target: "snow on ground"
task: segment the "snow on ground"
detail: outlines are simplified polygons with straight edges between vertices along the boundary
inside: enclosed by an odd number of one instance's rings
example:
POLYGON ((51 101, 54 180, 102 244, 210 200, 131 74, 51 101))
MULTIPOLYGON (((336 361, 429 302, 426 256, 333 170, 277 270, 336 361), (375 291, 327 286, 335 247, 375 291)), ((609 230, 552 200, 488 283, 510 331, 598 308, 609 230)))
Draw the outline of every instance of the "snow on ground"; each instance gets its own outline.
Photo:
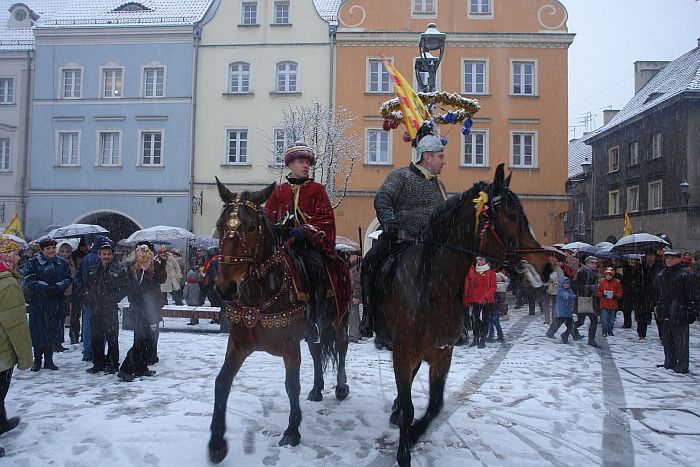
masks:
MULTIPOLYGON (((413 450, 413 466, 516 465, 520 466, 629 465, 643 466, 696 465, 700 452, 700 341, 697 324, 691 328, 691 374, 682 376, 654 366, 664 358, 654 325, 646 341, 639 342, 633 329, 616 329, 616 337, 597 338, 604 348, 596 350, 580 342, 567 345, 546 338, 541 314, 531 317, 519 310, 503 323, 507 344, 488 344, 486 349, 456 347, 446 388, 444 411, 413 450)), ((223 358, 227 336, 213 333, 161 332, 156 376, 125 384, 112 375, 87 375, 78 344, 54 358, 61 371, 15 372, 7 402, 8 414, 23 417, 18 428, 0 438, 0 443, 8 452, 1 465, 32 466, 206 466, 214 382, 223 358)), ((305 401, 312 384, 312 364, 305 345, 302 366, 302 441, 298 447, 279 447, 277 443, 287 425, 288 409, 282 360, 259 352, 249 358, 234 381, 227 414, 229 453, 222 466, 395 466, 398 430, 387 422, 395 390, 390 353, 376 350, 370 340, 350 345, 347 370, 351 394, 343 403, 334 399, 335 374, 328 373, 322 403, 305 401)), ((425 364, 415 380, 413 392, 416 416, 421 416, 427 403, 428 379, 425 364)), ((120 332, 121 358, 131 345, 132 332, 120 332)), ((166 320, 166 327, 187 329, 186 320, 166 320)), ((212 328, 205 322, 196 328, 212 328)))

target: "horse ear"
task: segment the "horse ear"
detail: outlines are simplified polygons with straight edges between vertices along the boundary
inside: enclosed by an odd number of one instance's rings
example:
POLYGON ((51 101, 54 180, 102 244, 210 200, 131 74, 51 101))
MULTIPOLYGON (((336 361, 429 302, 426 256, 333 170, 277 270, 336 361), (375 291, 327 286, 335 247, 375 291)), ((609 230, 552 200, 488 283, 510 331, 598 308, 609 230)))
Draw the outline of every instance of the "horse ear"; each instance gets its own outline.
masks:
POLYGON ((236 197, 234 195, 218 178, 219 177, 215 177, 220 197, 224 203, 227 203, 236 197))
POLYGON ((267 187, 252 194, 249 199, 258 205, 262 204, 269 198, 276 186, 274 181, 273 183, 267 186, 267 187))
POLYGON ((493 182, 492 183, 492 187, 494 191, 494 194, 499 192, 504 185, 504 164, 500 163, 497 167, 493 182))
POLYGON ((508 176, 504 181, 504 185, 503 186, 507 188, 509 187, 512 175, 512 171, 511 171, 508 176))

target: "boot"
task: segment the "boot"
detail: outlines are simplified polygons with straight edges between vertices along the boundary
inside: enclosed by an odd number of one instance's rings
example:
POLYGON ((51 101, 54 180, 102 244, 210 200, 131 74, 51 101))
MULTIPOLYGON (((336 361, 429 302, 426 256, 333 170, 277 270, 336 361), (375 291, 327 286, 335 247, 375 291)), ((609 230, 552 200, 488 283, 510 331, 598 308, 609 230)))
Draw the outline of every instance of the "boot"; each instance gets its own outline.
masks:
POLYGON ((477 348, 478 347, 480 349, 485 348, 485 338, 481 337, 479 340, 477 348))
POLYGON ((493 334, 489 333, 486 339, 486 342, 490 343, 494 343, 495 341, 493 334))
POLYGON ((41 369, 43 350, 42 348, 35 348, 34 351, 34 362, 31 368, 31 371, 36 372, 37 372, 41 369))
POLYGON ((7 419, 6 419, 4 423, 0 423, 0 435, 13 429, 18 425, 20 421, 20 417, 12 417, 7 419))
POLYGON ((497 342, 503 343, 505 342, 504 338, 504 334, 501 332, 502 333, 498 333, 497 342))
POLYGON ((374 278, 368 275, 363 275, 361 280, 362 290, 363 315, 360 326, 360 333, 362 337, 369 338, 373 337, 373 321, 374 315, 373 302, 372 298, 374 294, 374 278))
POLYGON ((601 347, 597 342, 593 341, 589 341, 588 344, 589 345, 595 348, 599 348, 601 347))
POLYGON ((44 353, 44 369, 58 370, 58 368, 54 363, 52 359, 53 355, 53 350, 49 348, 45 348, 44 353))

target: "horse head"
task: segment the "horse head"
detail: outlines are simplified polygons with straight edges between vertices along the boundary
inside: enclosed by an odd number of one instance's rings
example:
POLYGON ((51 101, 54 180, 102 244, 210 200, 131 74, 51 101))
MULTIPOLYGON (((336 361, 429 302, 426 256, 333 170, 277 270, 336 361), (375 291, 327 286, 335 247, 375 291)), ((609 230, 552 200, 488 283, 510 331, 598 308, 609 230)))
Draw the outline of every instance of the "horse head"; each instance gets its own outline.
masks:
POLYGON ((484 253, 497 257, 504 258, 507 266, 512 269, 516 269, 519 273, 523 272, 524 261, 533 266, 541 276, 547 261, 547 256, 535 237, 522 206, 516 194, 509 189, 512 173, 506 178, 504 172, 504 164, 500 163, 497 167, 493 181, 484 188, 488 199, 486 203, 489 226, 483 231, 481 240, 484 253))
POLYGON ((229 300, 235 290, 234 285, 240 286, 241 281, 252 266, 258 264, 271 254, 273 246, 273 236, 269 222, 263 212, 261 206, 267 199, 275 188, 275 182, 261 190, 254 192, 233 193, 222 183, 216 178, 219 194, 224 204, 222 212, 216 224, 219 236, 219 267, 216 279, 217 285, 223 300, 229 300))

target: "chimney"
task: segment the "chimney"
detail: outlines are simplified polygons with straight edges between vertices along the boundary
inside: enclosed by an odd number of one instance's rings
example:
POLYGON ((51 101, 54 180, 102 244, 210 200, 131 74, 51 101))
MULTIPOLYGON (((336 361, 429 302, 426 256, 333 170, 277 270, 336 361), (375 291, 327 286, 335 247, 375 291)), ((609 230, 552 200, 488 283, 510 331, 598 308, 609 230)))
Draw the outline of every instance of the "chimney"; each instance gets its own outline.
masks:
POLYGON ((603 110, 603 125, 607 125, 613 117, 618 114, 620 110, 606 109, 607 110, 603 110))
POLYGON ((662 69, 670 62, 668 61, 636 61, 634 64, 635 86, 635 95, 642 88, 662 69))

